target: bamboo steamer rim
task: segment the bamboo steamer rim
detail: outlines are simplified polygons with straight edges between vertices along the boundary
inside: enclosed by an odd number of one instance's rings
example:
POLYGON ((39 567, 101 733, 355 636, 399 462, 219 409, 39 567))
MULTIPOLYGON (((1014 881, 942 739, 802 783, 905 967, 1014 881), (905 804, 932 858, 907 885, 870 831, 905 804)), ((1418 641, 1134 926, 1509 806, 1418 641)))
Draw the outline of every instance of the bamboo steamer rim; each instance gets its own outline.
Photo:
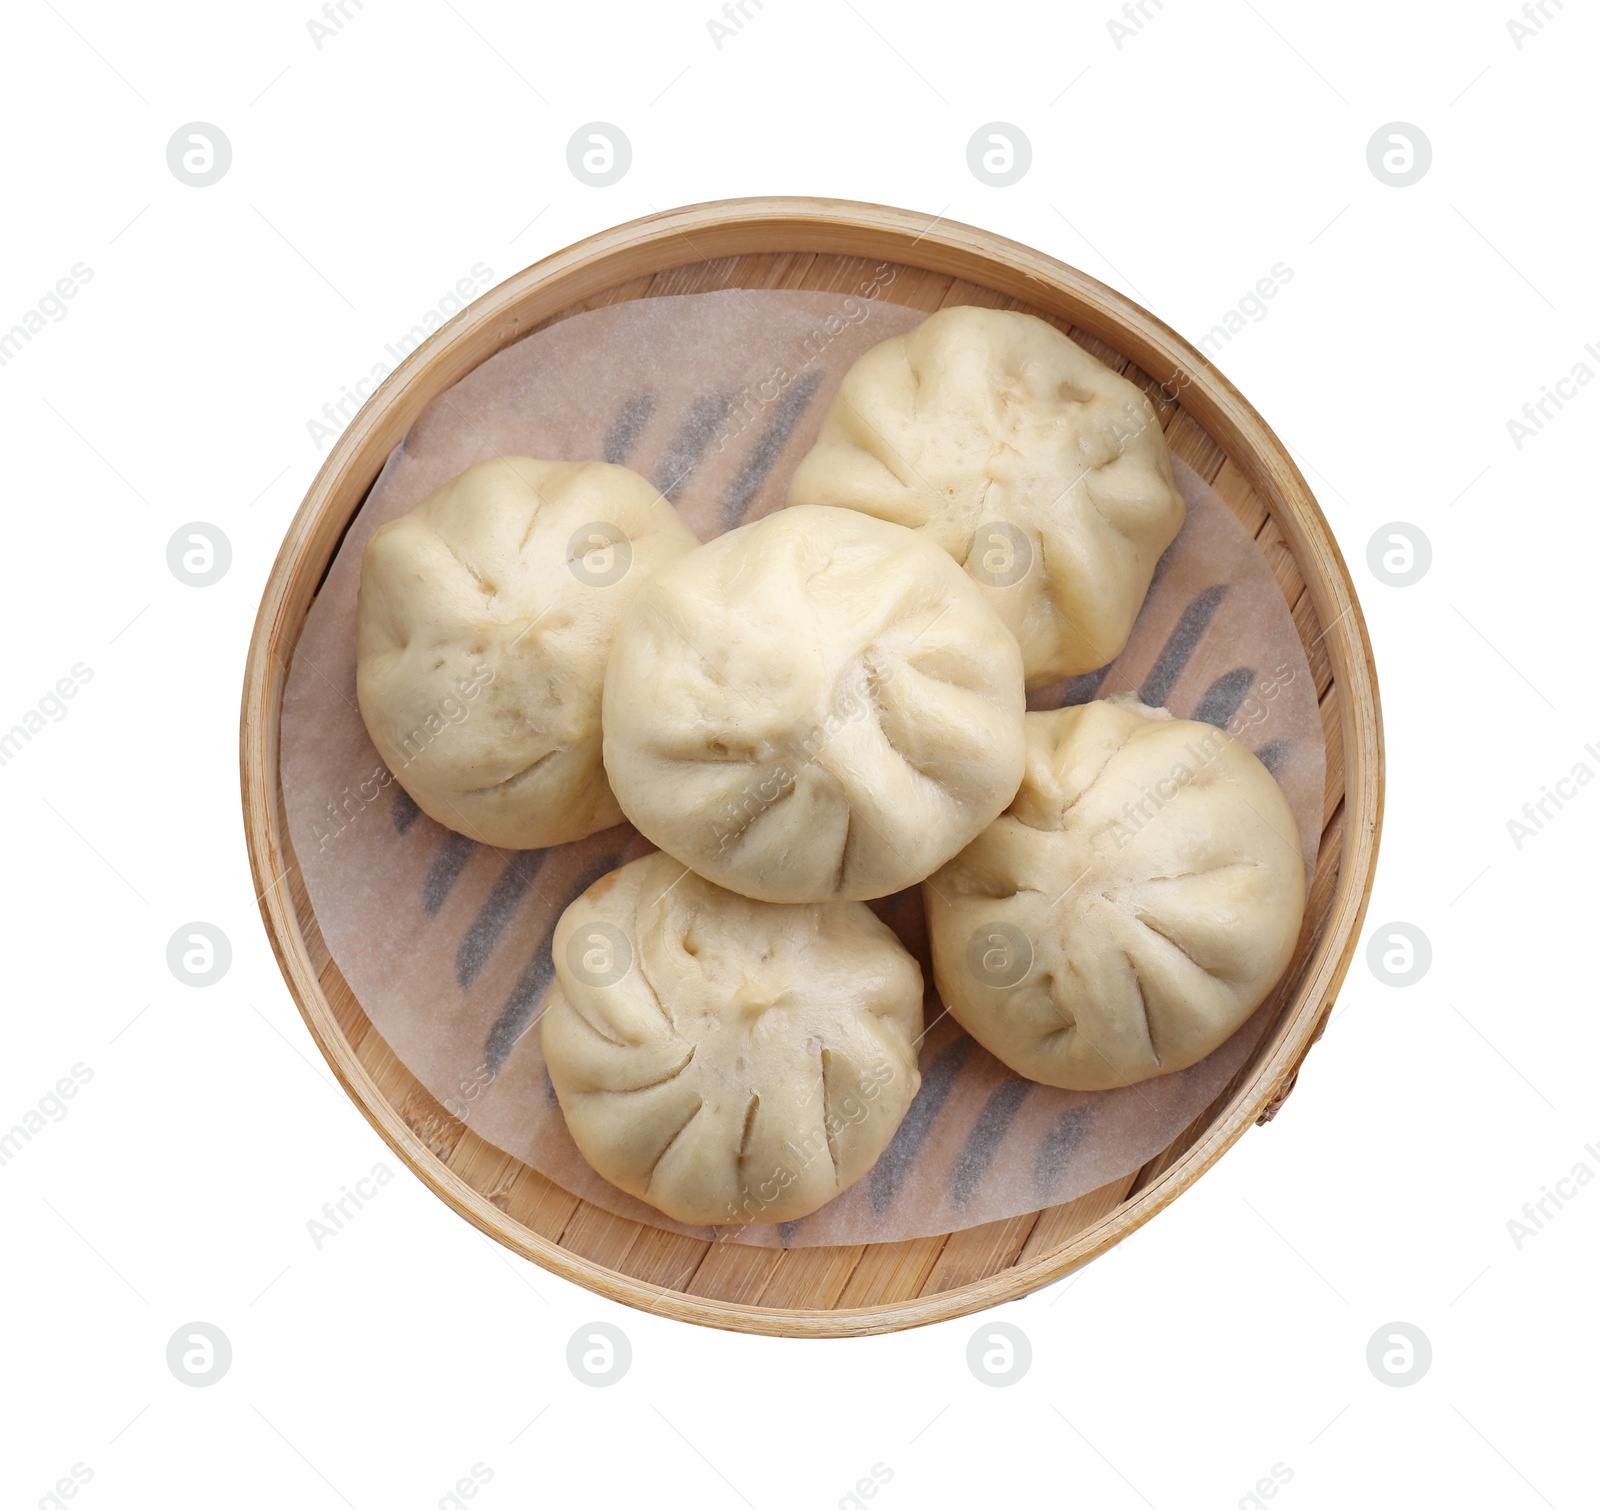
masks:
POLYGON ((1269 1121, 1291 1089, 1302 1058, 1320 1033, 1357 946, 1373 878, 1383 810, 1383 744, 1377 680, 1367 630, 1346 565, 1309 486, 1267 423, 1200 351, 1139 305, 1074 268, 982 229, 900 209, 830 198, 760 197, 708 202, 660 212, 586 238, 513 275, 452 318, 387 377, 334 445, 292 521, 266 585, 248 652, 241 713, 241 782, 247 846, 262 916, 281 970, 310 1032, 341 1085, 394 1152, 442 1199, 487 1235, 552 1272, 618 1302, 690 1322, 768 1335, 841 1336, 881 1333, 956 1317, 1019 1297, 1067 1275, 1155 1215, 1199 1178, 1253 1123, 1269 1121), (1130 1197, 1047 1250, 950 1289, 846 1309, 764 1306, 698 1295, 635 1277, 567 1249, 514 1218, 440 1158, 392 1101, 347 1038, 311 953, 291 892, 294 869, 278 789, 279 717, 287 672, 306 614, 350 522, 391 452, 431 400, 487 358, 555 315, 648 275, 727 258, 808 253, 869 259, 962 280, 1043 310, 1105 342, 1167 388, 1245 477, 1283 538, 1304 580, 1337 693, 1337 727, 1327 730, 1329 765, 1338 759, 1344 778, 1336 881, 1320 927, 1302 946, 1287 1001, 1244 1075, 1198 1137, 1130 1197))

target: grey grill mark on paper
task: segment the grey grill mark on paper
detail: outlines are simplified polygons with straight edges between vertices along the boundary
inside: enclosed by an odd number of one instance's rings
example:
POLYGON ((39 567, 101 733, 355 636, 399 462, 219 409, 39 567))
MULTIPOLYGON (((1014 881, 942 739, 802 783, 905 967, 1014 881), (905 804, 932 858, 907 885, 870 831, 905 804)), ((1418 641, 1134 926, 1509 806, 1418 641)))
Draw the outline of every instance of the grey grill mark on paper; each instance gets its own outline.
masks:
POLYGON ((485 1040, 484 1061, 491 1075, 498 1074, 533 1017, 535 1006, 543 997, 554 975, 554 966, 550 951, 550 936, 548 932, 542 939, 492 1026, 485 1040))
POLYGON ((406 834, 420 814, 420 808, 407 792, 397 786, 392 808, 392 820, 396 832, 402 836, 406 834))
POLYGON ((1146 600, 1153 593, 1168 569, 1171 561, 1176 557, 1189 523, 1187 512, 1179 533, 1160 556, 1153 570, 1150 582, 1146 592, 1146 600))
POLYGON ((1062 1114, 1048 1129, 1036 1154, 1034 1176, 1036 1190, 1043 1194, 1054 1188, 1062 1173, 1094 1118, 1089 1104, 1078 1104, 1062 1114))
POLYGON ((976 1192, 1004 1137, 1019 1111, 1033 1083, 1021 1077, 1012 1077, 994 1089, 988 1097, 952 1168, 949 1181, 950 1196, 957 1209, 963 1209, 976 1192))
POLYGON ((967 1059, 975 1047, 975 1040, 963 1035, 941 1051, 923 1075, 921 1086, 897 1132, 869 1175, 868 1197, 875 1215, 881 1216, 892 1204, 904 1179, 926 1140, 967 1059))
POLYGON ((516 853, 508 862, 458 946, 455 964, 456 979, 463 992, 469 989, 487 962, 522 898, 543 863, 546 851, 516 853))
MULTIPOLYGON (((560 916, 559 910, 552 915, 522 973, 502 1007, 485 1040, 484 1061, 491 1075, 497 1074, 530 1024, 554 977, 552 942, 554 927, 560 916)), ((623 845, 596 860, 573 884, 569 897, 575 898, 615 868, 626 841, 623 845)))
MULTIPOLYGON (((498 1074, 533 1017, 535 1006, 543 997, 554 975, 554 967, 550 952, 550 936, 547 932, 532 956, 485 1039, 484 1062, 491 1075, 498 1074)), ((555 1090, 546 1075, 552 1097, 555 1090)))
POLYGON ((1215 680, 1203 695, 1197 708, 1192 716, 1194 720, 1208 723, 1220 729, 1226 729, 1251 688, 1256 676, 1254 668, 1242 667, 1229 671, 1215 680))
POLYGON ((655 394, 646 392, 632 396, 617 416, 603 443, 602 454, 605 461, 612 464, 624 464, 657 406, 655 394))
POLYGON ((656 473, 656 484, 663 495, 672 501, 683 482, 693 473, 732 406, 734 394, 726 392, 702 397, 697 400, 687 419, 674 437, 656 473))
POLYGON ((1288 739, 1274 739, 1255 752, 1257 757, 1275 779, 1279 778, 1281 769, 1287 758, 1292 747, 1292 741, 1288 739))
POLYGON ((1083 705, 1094 700, 1112 668, 1108 666, 1072 678, 1065 683, 1059 706, 1064 707, 1083 705))
POLYGON ((1172 690, 1213 618, 1228 590, 1226 585, 1217 585, 1202 591, 1188 605, 1167 640, 1157 660, 1140 689, 1140 698, 1148 706, 1164 708, 1172 690))
POLYGON ((741 523, 753 498, 774 465, 821 382, 823 374, 819 371, 808 373, 787 390, 779 400, 771 420, 742 466, 724 502, 720 524, 724 531, 741 523))
POLYGON ((425 915, 431 918, 437 915, 466 865, 478 848, 474 841, 454 831, 447 830, 445 840, 424 876, 422 887, 422 904, 425 915))

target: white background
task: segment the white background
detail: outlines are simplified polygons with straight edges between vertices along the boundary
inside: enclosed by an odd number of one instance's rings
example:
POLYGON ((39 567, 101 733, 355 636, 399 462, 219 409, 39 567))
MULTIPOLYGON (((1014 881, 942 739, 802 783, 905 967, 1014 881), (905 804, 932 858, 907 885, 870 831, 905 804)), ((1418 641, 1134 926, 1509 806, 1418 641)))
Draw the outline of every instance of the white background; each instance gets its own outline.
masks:
POLYGON ((1581 1160, 1600 1173, 1592 948, 1599 783, 1517 849, 1506 824, 1600 740, 1594 681, 1593 387, 1518 449, 1506 424, 1600 340, 1594 277, 1593 12, 1569 4, 1516 46, 1504 4, 1291 6, 1286 0, 1171 0, 1116 46, 1111 3, 942 8, 895 0, 771 0, 718 49, 709 1, 535 9, 493 0, 370 0, 317 47, 310 0, 235 6, 18 0, 4 21, 5 235, 0 240, 0 331, 82 261, 93 277, 0 371, 5 577, 0 729, 23 717, 78 662, 93 678, 0 772, 9 952, 0 1131, 82 1063, 93 1078, 0 1172, 0 1483, 6 1505, 33 1506, 79 1463, 82 1506, 434 1506, 478 1463, 493 1474, 472 1503, 836 1506, 880 1463, 879 1507, 986 1504, 1019 1493, 1074 1506, 1236 1506, 1280 1463, 1281 1507, 1593 1505, 1596 1181, 1518 1247, 1506 1224, 1581 1160), (1029 242, 1126 291, 1196 341, 1278 261, 1294 278, 1218 360, 1300 458, 1352 568, 1375 643, 1388 744, 1388 814, 1369 925, 1407 920, 1432 940, 1432 969, 1406 990, 1379 984, 1360 955, 1292 1100, 1168 1211, 1087 1271, 998 1313, 1032 1339, 1032 1370, 1009 1389, 986 1388, 966 1367, 978 1318, 852 1343, 802 1343, 708 1332, 610 1305, 498 1250, 411 1178, 332 1083, 279 977, 260 922, 242 840, 235 731, 247 636, 277 546, 323 455, 306 424, 480 260, 500 278, 594 231, 682 202, 781 193, 829 194, 941 213, 1029 242), (234 1363, 215 1387, 183 1388, 164 1363, 168 1336, 199 1319, 228 1334, 234 1363), (586 1388, 566 1368, 567 1338, 597 1319, 626 1330, 634 1365, 613 1388, 586 1388), (195 918, 225 930, 234 962, 218 985, 192 990, 167 970, 167 938, 195 918), (1033 167, 1014 187, 986 187, 966 167, 968 137, 997 118, 1028 134, 1033 167), (629 135, 633 167, 611 188, 581 185, 565 165, 570 134, 597 119, 629 135), (168 171, 167 139, 187 121, 215 122, 233 143, 227 176, 198 190, 168 171), (1369 537, 1395 519, 1427 533, 1434 564, 1414 587, 1385 587, 1366 566, 1369 537), (1434 148, 1428 175, 1400 190, 1368 171, 1367 140, 1389 121, 1415 122, 1434 148), (1368 1371, 1368 1337, 1394 1320, 1421 1327, 1434 1352, 1425 1378, 1394 1389, 1368 1371), (195 519, 227 533, 232 569, 202 590, 168 571, 167 539, 195 519), (377 1162, 398 1176, 320 1251, 306 1223, 377 1162))

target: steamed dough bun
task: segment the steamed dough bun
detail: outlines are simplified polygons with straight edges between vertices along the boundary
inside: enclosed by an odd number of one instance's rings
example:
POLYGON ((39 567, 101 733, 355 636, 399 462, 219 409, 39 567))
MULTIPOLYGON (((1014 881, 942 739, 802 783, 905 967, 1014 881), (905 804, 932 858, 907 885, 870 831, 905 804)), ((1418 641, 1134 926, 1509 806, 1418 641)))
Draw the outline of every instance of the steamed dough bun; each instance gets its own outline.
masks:
POLYGON ((1295 819, 1274 778, 1246 747, 1210 724, 1179 720, 1130 698, 1028 714, 1028 764, 1021 788, 1007 812, 923 886, 936 983, 950 1013, 984 1046, 1023 1077, 1083 1091, 1131 1084, 1193 1065, 1225 1041, 1266 997, 1291 961, 1305 906, 1305 875, 1295 819))
POLYGON ((1024 693, 1019 649, 973 582, 925 536, 851 510, 796 506, 733 530, 664 568, 641 591, 619 628, 603 691, 604 761, 623 812, 648 839, 703 876, 741 894, 773 903, 875 898, 917 883, 974 838, 1008 804, 1022 774, 1024 693))
POLYGON ((844 506, 921 531, 963 565, 1019 640, 1029 688, 1100 668, 1123 650, 1159 558, 1178 533, 1185 515, 1162 430, 1144 393, 1046 322, 1020 313, 957 305, 867 351, 850 369, 788 491, 790 503, 844 506))
POLYGON ((915 1044, 922 1031, 923 977, 913 957, 863 903, 775 905, 740 897, 696 876, 665 854, 653 853, 601 878, 567 907, 552 936, 555 974, 541 1026, 549 1076, 575 1143, 593 1168, 607 1180, 679 1221, 696 1224, 790 1221, 811 1213, 866 1173, 893 1136, 919 1086, 915 1044))
POLYGON ((697 537, 652 485, 623 466, 502 457, 474 465, 373 535, 363 557, 358 613, 357 690, 360 709, 373 743, 403 788, 430 817, 481 842, 511 849, 538 848, 575 840, 623 820, 602 768, 600 718, 604 666, 618 620, 654 570, 696 548, 697 537))

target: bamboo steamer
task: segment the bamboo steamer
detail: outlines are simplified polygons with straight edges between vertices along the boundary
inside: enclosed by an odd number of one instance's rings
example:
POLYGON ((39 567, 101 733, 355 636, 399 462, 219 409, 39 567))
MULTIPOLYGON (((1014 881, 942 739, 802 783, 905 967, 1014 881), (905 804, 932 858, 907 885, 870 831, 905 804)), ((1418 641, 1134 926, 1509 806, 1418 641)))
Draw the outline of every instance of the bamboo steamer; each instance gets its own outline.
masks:
POLYGON ((513 276, 449 321, 380 386, 334 447, 293 521, 269 579, 250 644, 241 715, 242 796, 248 848, 264 921, 283 974, 313 1037, 346 1091, 400 1158, 453 1209, 514 1252, 614 1300, 698 1324, 791 1337, 864 1335, 931 1323, 1018 1298, 1092 1260, 1187 1189, 1252 1125, 1273 1118, 1325 1023, 1356 946, 1373 876, 1383 806, 1383 747, 1377 683, 1366 628, 1345 564, 1313 495, 1279 438, 1202 354, 1138 305, 1073 268, 998 235, 908 211, 836 200, 752 197, 673 209, 593 236, 513 276), (884 297, 927 312, 965 302, 1019 309, 1051 319, 1150 391, 1171 448, 1205 477, 1245 524, 1280 582, 1317 683, 1326 749, 1324 823, 1302 936, 1267 1033, 1232 1083, 1165 1151, 1136 1173, 1069 1203, 946 1236, 891 1243, 790 1249, 710 1243, 630 1221, 590 1205, 476 1136, 415 1080, 375 1030, 329 954, 299 874, 278 785, 279 716, 289 663, 311 605, 345 530, 390 454, 428 403, 492 354, 541 327, 603 303, 732 287, 854 291, 885 262, 897 272, 884 297))

